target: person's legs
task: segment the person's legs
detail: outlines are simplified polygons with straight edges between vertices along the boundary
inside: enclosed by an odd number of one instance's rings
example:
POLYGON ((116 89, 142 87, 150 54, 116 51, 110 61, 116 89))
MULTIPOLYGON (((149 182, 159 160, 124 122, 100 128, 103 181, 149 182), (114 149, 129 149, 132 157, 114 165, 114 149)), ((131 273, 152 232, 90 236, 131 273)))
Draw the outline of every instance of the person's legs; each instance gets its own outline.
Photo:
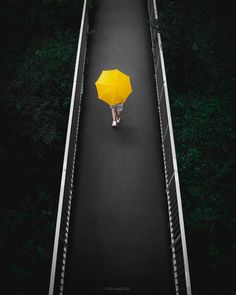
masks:
POLYGON ((116 120, 119 124, 121 117, 121 113, 123 110, 123 104, 118 104, 117 106, 117 110, 116 108, 117 112, 116 120))
POLYGON ((112 126, 115 127, 117 126, 116 117, 117 116, 116 109, 113 107, 111 107, 112 116, 113 122, 112 121, 112 126))
POLYGON ((113 118, 112 126, 116 126, 118 122, 119 123, 120 122, 120 118, 121 112, 123 109, 123 104, 118 104, 114 105, 110 106, 110 107, 112 114, 112 120, 113 118))
POLYGON ((116 120, 120 121, 120 116, 122 111, 117 111, 117 113, 116 120))
POLYGON ((117 114, 116 109, 111 109, 112 113, 112 115, 113 121, 116 121, 117 114))

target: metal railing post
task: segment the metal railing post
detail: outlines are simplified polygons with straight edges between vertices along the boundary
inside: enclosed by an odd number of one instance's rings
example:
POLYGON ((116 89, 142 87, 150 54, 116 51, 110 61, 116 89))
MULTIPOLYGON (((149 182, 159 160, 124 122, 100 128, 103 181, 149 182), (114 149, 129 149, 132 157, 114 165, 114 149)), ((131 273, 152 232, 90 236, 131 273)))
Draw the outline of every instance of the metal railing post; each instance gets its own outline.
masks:
MULTIPOLYGON (((68 191, 68 187, 67 182, 69 177, 73 182, 73 175, 67 175, 74 173, 74 168, 76 147, 78 127, 79 117, 79 113, 77 120, 77 125, 74 132, 72 125, 75 113, 75 104, 77 103, 76 109, 80 110, 80 106, 77 105, 81 103, 76 100, 76 93, 78 89, 78 79, 79 71, 83 70, 86 51, 82 47, 84 41, 83 39, 87 29, 88 24, 85 23, 87 11, 87 0, 84 0, 81 22, 78 44, 77 51, 73 83, 70 107, 66 139, 62 173, 60 190, 56 225, 51 269, 49 288, 49 295, 53 295, 55 292, 55 282, 57 274, 58 263, 63 263, 61 268, 64 277, 65 268, 66 250, 65 250, 68 238, 69 218, 68 210, 70 211, 71 202, 72 196, 72 185, 68 191), (65 211, 66 218, 65 223, 65 236, 62 244, 60 233, 62 225, 62 221, 63 211, 65 211), (58 261, 59 247, 62 248, 63 254, 62 261, 58 261), (74 152, 73 159, 69 159, 69 154, 71 147, 74 152), (67 194, 68 198, 66 206, 68 208, 65 208, 65 194, 67 194), (72 141, 74 146, 72 148, 71 146, 72 141)), ((83 78, 79 76, 81 85, 79 85, 80 89, 79 98, 81 99, 83 84, 83 78)), ((63 290, 64 278, 62 283, 60 280, 60 287, 57 294, 63 294, 63 290)))
POLYGON ((173 130, 168 91, 162 45, 160 33, 157 31, 158 17, 156 2, 155 0, 147 0, 149 13, 150 24, 155 23, 156 25, 155 29, 151 24, 150 26, 152 42, 152 47, 154 62, 155 77, 158 101, 158 107, 160 122, 163 155, 166 185, 170 230, 174 278, 176 294, 184 294, 191 295, 191 286, 186 241, 182 205, 180 189, 177 163, 175 147, 173 130))

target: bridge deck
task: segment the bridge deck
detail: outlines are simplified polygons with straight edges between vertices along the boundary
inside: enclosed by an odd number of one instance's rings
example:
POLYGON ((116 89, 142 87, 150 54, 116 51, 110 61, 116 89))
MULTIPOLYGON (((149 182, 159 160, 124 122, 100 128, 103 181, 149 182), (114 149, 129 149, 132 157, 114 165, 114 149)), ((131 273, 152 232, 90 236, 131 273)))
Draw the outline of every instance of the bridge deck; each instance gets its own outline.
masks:
POLYGON ((168 224, 168 217, 158 113, 156 95, 147 7, 146 0, 100 0, 96 11, 93 28, 97 31, 89 38, 88 58, 89 63, 86 67, 84 93, 82 104, 79 134, 75 180, 75 189, 73 198, 69 239, 68 257, 66 266, 65 287, 65 294, 94 294, 119 294, 150 295, 159 294, 163 295, 174 294, 172 274, 170 240, 168 224), (111 127, 112 120, 109 106, 97 99, 95 82, 103 69, 111 69, 117 68, 130 75, 133 88, 133 92, 124 106, 121 123, 116 129, 111 127))

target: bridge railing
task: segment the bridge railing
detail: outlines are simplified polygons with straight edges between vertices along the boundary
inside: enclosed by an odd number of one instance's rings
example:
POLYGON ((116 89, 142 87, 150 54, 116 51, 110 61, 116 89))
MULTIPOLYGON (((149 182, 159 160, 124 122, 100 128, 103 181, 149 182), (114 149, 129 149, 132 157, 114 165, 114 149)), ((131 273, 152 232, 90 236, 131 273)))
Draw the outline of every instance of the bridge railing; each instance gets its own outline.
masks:
POLYGON ((67 250, 69 227, 71 208, 73 187, 73 183, 77 145, 80 112, 81 100, 83 92, 83 86, 85 62, 87 45, 87 35, 89 28, 89 0, 84 0, 78 45, 76 59, 73 84, 70 108, 68 123, 66 140, 62 173, 59 199, 57 217, 55 233, 53 253, 49 289, 49 295, 62 295, 64 288, 64 280, 66 264, 67 250))
POLYGON ((156 84, 161 133, 165 175, 167 200, 168 204, 169 219, 171 242, 174 281, 176 294, 182 295, 183 294, 191 295, 191 287, 189 269, 187 250, 184 224, 180 189, 176 155, 172 123, 170 107, 167 84, 164 61, 162 47, 161 36, 158 30, 158 18, 156 0, 147 0, 148 4, 150 29, 151 33, 153 55, 156 84))

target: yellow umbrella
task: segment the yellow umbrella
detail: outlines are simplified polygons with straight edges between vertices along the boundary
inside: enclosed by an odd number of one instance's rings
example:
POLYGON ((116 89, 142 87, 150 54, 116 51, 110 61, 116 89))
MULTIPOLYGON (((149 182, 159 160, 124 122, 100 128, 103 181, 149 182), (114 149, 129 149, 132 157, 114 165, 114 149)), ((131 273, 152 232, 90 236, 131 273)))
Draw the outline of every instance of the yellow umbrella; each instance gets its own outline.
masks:
POLYGON ((114 104, 124 103, 132 91, 132 89, 130 81, 130 77, 125 74, 117 69, 113 69, 115 70, 106 70, 102 71, 102 72, 98 79, 95 83, 97 90, 98 94, 98 98, 110 105, 116 105, 114 104))

